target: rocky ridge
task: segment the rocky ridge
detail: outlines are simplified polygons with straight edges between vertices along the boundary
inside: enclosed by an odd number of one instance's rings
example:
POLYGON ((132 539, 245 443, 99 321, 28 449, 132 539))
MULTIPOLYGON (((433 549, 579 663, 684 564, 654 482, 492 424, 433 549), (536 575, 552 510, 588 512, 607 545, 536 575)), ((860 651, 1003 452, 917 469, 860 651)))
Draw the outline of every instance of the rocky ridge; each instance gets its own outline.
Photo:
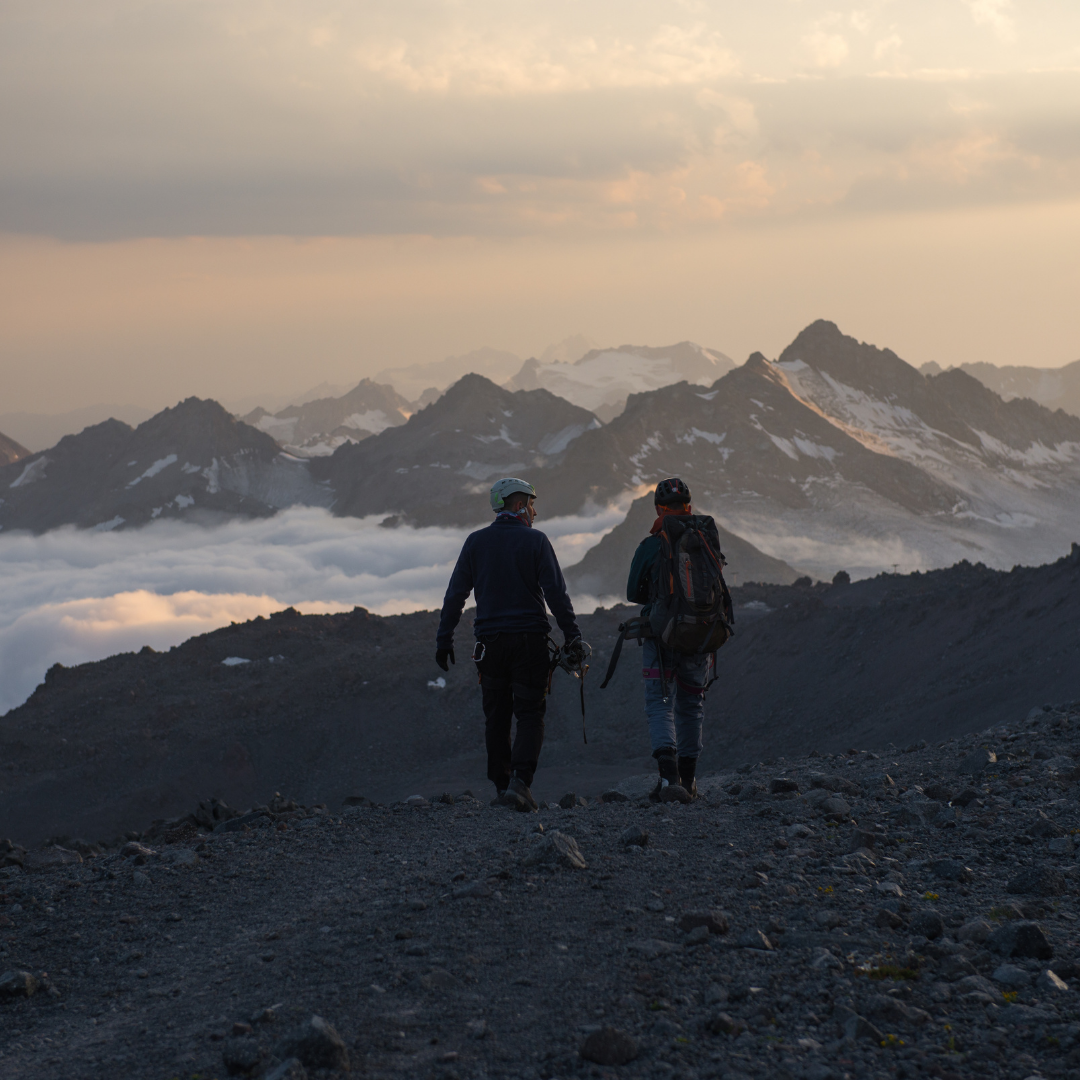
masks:
POLYGON ((702 779, 699 799, 687 806, 649 803, 650 776, 631 777, 592 800, 570 793, 533 816, 487 805, 470 794, 428 790, 388 807, 357 794, 338 805, 304 807, 279 796, 242 814, 213 801, 106 849, 64 838, 29 854, 7 844, 0 876, 0 1058, 5 1076, 85 1078, 160 1075, 291 1077, 557 1078, 614 1075, 852 1080, 873 1076, 965 1078, 1080 1076, 1080 867, 1077 861, 1080 702, 1035 707, 1025 719, 938 743, 752 761, 702 779))
POLYGON ((0 432, 0 466, 13 463, 27 456, 30 452, 14 440, 0 432))
MULTIPOLYGON (((291 609, 196 637, 165 653, 145 649, 74 667, 54 666, 28 702, 0 718, 0 818, 13 841, 28 844, 61 832, 98 839, 183 811, 193 790, 242 806, 266 801, 278 789, 306 802, 339 800, 357 788, 385 803, 419 790, 477 788, 486 782, 482 715, 475 671, 466 658, 472 631, 467 622, 458 630, 458 662, 445 674, 433 665, 437 612, 380 618, 360 609, 336 615, 302 616, 291 609)), ((1052 565, 1004 573, 966 564, 926 574, 888 575, 853 583, 738 586, 734 591, 737 635, 718 653, 718 680, 707 696, 704 771, 785 755, 942 738, 1004 723, 1035 701, 1080 698, 1080 621, 1080 546, 1052 565)), ((640 652, 630 642, 607 689, 599 689, 621 622, 639 609, 622 606, 579 616, 579 624, 594 652, 586 686, 588 744, 584 744, 576 681, 556 671, 548 704, 542 766, 534 786, 538 798, 553 799, 569 786, 588 794, 651 763, 642 706, 640 652)))
POLYGON ((313 482, 303 463, 282 453, 272 437, 234 418, 216 402, 191 398, 163 411, 133 429, 115 418, 87 428, 77 435, 64 436, 56 446, 0 467, 0 530, 27 529, 36 533, 66 525, 107 530, 142 525, 160 519, 179 518, 208 522, 232 518, 270 516, 280 507, 299 502, 326 506, 333 495, 313 482))
POLYGON ((403 425, 413 409, 412 405, 389 385, 378 384, 369 379, 365 379, 346 394, 336 397, 313 399, 301 405, 290 405, 272 414, 260 407, 242 417, 245 422, 270 435, 287 451, 302 457, 327 456, 346 442, 357 442, 392 427, 403 425))

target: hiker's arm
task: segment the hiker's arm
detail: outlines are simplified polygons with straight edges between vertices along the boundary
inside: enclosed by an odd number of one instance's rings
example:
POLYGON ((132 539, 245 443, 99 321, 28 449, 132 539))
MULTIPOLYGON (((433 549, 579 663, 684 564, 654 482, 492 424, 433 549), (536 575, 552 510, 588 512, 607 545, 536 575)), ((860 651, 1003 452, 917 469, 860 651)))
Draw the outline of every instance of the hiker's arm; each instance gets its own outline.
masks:
POLYGON ((460 619, 466 601, 473 587, 473 578, 470 555, 466 544, 462 549, 453 572, 444 598, 437 636, 437 647, 441 650, 450 650, 453 646, 454 631, 460 619))
POLYGON ((545 540, 539 556, 538 579, 546 602, 567 642, 580 638, 581 634, 578 628, 572 603, 568 595, 566 583, 554 551, 549 541, 545 540))
POLYGON ((654 537, 648 537, 639 544, 635 552, 630 569, 627 586, 627 600, 631 603, 638 603, 645 604, 649 602, 649 584, 652 567, 656 553, 655 549, 657 545, 654 537))

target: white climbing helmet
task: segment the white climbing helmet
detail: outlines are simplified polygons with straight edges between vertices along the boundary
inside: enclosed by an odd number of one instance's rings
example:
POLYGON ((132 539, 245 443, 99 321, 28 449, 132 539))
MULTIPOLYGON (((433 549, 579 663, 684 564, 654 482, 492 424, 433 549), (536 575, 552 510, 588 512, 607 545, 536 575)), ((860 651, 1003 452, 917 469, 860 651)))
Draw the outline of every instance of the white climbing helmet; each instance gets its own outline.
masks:
POLYGON ((516 493, 523 493, 533 497, 537 496, 534 487, 527 482, 518 478, 509 477, 498 480, 492 487, 490 491, 490 499, 492 510, 498 512, 504 508, 506 497, 516 493))

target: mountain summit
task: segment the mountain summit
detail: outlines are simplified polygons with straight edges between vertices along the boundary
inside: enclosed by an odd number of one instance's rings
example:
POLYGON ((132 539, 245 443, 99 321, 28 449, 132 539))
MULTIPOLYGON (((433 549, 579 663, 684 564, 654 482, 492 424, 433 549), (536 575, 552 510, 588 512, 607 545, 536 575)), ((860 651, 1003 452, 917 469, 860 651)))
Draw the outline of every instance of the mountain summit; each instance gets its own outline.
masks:
MULTIPOLYGON (((383 512, 403 512, 411 522, 471 525, 490 516, 488 494, 492 480, 499 475, 533 475, 560 462, 568 447, 585 432, 601 426, 591 413, 543 390, 509 392, 481 375, 465 375, 434 403, 414 414, 403 426, 390 429, 354 445, 341 446, 331 458, 312 461, 313 475, 329 481, 336 494, 335 513, 360 516, 383 512)), ((545 505, 552 494, 544 491, 545 505)))
POLYGON ((55 447, 0 468, 0 489, 5 491, 0 509, 0 528, 42 531, 67 524, 109 530, 170 517, 268 516, 280 507, 301 501, 325 505, 331 496, 313 484, 303 464, 282 454, 272 437, 234 418, 218 403, 193 397, 161 412, 134 429, 117 420, 109 420, 62 439, 55 447))
POLYGON ((0 466, 15 462, 29 455, 30 452, 24 447, 12 439, 0 432, 0 466))

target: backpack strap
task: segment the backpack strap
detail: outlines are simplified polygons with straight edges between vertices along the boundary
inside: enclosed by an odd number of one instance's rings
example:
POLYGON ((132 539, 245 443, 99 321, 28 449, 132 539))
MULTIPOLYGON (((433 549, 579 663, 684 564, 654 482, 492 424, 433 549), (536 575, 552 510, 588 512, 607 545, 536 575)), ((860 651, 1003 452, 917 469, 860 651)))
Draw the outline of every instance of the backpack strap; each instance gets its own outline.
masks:
POLYGON ((647 618, 637 617, 619 625, 618 629, 620 633, 611 656, 604 680, 601 684, 600 689, 606 688, 614 673, 620 657, 624 641, 631 637, 638 640, 649 639, 654 637, 651 627, 647 618))

